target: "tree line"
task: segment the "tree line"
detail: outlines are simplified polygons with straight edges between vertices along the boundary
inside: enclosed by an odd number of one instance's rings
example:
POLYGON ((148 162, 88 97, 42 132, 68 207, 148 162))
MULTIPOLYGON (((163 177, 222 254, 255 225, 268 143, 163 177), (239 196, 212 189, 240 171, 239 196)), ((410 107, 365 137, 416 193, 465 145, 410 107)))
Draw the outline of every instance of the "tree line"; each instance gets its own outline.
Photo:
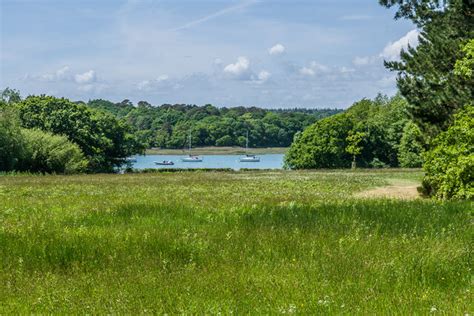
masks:
POLYGON ((194 146, 245 146, 247 131, 249 136, 249 145, 253 147, 266 147, 287 146, 291 144, 294 134, 322 118, 341 112, 342 110, 323 109, 307 111, 302 109, 286 110, 267 110, 255 107, 218 108, 212 105, 199 106, 182 104, 154 106, 142 100, 136 106, 128 100, 116 103, 106 100, 96 100, 73 102, 67 99, 43 95, 21 98, 19 91, 7 88, 1 92, 0 105, 0 171, 54 172, 59 173, 90 172, 113 172, 126 163, 126 158, 133 154, 142 153, 149 147, 174 148, 184 148, 191 132, 194 146))
POLYGON ((208 104, 203 106, 179 104, 164 104, 160 106, 154 106, 145 101, 138 102, 136 106, 127 99, 117 104, 107 100, 89 100, 86 105, 92 108, 113 114, 117 117, 124 120, 133 127, 135 134, 146 147, 173 148, 182 148, 187 146, 189 133, 191 133, 193 146, 245 146, 247 131, 249 136, 249 147, 289 147, 295 134, 320 119, 343 111, 338 109, 284 109, 270 110, 254 107, 243 107, 221 108, 208 104))

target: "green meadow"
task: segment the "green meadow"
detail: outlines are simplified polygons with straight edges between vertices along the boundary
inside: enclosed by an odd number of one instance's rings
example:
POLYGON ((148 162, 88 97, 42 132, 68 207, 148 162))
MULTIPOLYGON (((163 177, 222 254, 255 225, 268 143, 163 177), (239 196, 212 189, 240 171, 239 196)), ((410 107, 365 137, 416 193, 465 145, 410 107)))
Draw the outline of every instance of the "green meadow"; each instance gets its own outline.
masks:
POLYGON ((174 173, 68 176, 0 175, 0 314, 35 313, 203 313, 354 314, 462 314, 474 312, 472 280, 473 203, 468 201, 441 202, 428 199, 399 199, 372 197, 360 198, 358 193, 393 183, 420 183, 421 171, 395 170, 314 171, 180 172, 174 173))

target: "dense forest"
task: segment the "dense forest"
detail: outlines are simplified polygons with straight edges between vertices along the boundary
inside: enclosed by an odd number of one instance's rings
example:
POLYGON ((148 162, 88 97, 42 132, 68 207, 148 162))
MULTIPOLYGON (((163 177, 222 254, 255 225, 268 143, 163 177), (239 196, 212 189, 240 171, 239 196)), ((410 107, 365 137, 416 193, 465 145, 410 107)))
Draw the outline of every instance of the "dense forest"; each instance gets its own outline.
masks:
POLYGON ((193 146, 245 146, 247 131, 249 135, 249 147, 288 147, 292 142, 295 134, 318 120, 343 111, 336 109, 284 109, 270 110, 254 107, 247 107, 219 108, 209 104, 202 106, 181 104, 154 106, 147 102, 141 101, 135 106, 128 100, 117 103, 105 100, 92 100, 85 104, 91 108, 114 114, 116 117, 124 120, 133 127, 135 134, 146 147, 175 148, 182 148, 187 145, 188 136, 191 132, 193 146))

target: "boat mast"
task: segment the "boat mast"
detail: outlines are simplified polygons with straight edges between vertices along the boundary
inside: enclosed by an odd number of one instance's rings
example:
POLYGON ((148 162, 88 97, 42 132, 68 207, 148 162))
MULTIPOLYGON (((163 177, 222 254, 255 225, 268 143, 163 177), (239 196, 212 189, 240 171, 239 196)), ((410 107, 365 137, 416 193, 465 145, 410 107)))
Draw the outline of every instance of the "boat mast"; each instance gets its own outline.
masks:
POLYGON ((191 134, 191 130, 189 133, 189 151, 191 154, 191 147, 192 149, 191 141, 192 137, 191 134))
POLYGON ((248 135, 249 133, 247 129, 246 142, 246 154, 248 151, 248 135))

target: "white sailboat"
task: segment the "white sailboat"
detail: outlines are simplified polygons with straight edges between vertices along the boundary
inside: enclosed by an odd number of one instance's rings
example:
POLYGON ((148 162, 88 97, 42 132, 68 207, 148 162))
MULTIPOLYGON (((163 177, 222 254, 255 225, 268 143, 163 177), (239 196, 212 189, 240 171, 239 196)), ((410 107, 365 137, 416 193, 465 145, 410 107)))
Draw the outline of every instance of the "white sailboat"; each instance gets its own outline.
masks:
POLYGON ((202 158, 196 155, 192 155, 191 152, 192 145, 191 142, 192 138, 191 136, 191 132, 190 130, 189 137, 189 156, 187 157, 182 158, 182 162, 202 162, 202 158))
MULTIPOLYGON (((247 153, 245 157, 241 157, 239 160, 241 161, 239 162, 260 162, 260 158, 254 155, 250 154, 247 153)), ((246 141, 246 152, 248 152, 248 132, 247 130, 246 141)))

